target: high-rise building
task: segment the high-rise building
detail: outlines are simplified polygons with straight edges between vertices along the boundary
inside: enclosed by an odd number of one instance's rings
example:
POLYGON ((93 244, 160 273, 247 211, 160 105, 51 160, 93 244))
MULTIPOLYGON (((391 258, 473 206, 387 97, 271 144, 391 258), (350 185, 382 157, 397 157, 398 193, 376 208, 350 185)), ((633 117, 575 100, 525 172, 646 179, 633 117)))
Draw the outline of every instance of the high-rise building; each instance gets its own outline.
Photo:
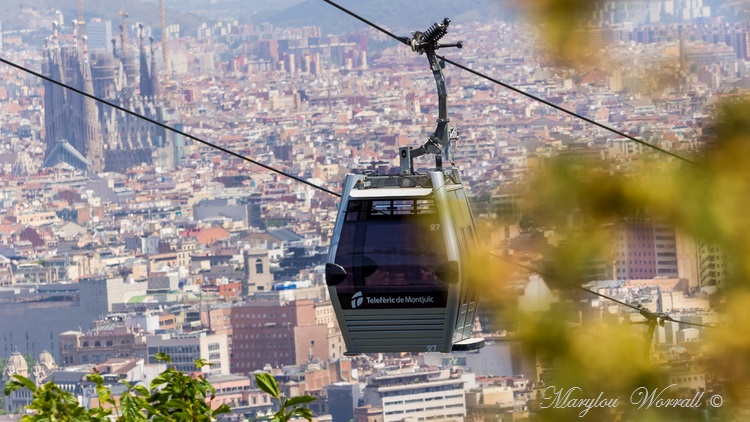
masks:
POLYGON ((674 226, 667 224, 658 223, 648 219, 632 219, 622 223, 615 232, 614 253, 615 278, 620 279, 648 279, 656 277, 678 277, 677 240, 674 226))
POLYGON ((112 39, 113 39, 112 25, 111 21, 95 18, 86 23, 86 35, 88 38, 87 43, 90 51, 102 51, 112 55, 113 51, 112 39))
POLYGON ((690 287, 722 286, 729 276, 729 267, 726 256, 722 249, 716 245, 684 235, 678 235, 678 260, 680 277, 689 279, 690 287))
POLYGON ((700 287, 722 285, 728 276, 728 264, 724 253, 716 246, 694 238, 677 229, 673 225, 652 221, 648 219, 634 219, 621 223, 614 233, 614 255, 615 277, 620 280, 663 278, 687 278, 691 290, 700 287))

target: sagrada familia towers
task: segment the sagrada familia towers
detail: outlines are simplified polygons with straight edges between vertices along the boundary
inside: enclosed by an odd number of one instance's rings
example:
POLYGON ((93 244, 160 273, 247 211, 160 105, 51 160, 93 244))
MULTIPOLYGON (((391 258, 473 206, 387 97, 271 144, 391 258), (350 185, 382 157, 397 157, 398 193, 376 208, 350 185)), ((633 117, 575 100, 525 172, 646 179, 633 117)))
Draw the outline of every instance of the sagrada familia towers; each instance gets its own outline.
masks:
MULTIPOLYGON (((153 164, 157 149, 168 146, 167 134, 164 129, 50 82, 45 82, 44 104, 46 152, 44 166, 52 166, 64 162, 78 169, 93 172, 111 171, 120 172, 143 163, 153 164)), ((153 38, 149 37, 150 45, 150 61, 145 47, 146 28, 138 24, 139 58, 137 66, 134 50, 128 42, 124 13, 119 44, 113 39, 113 54, 103 50, 89 54, 85 35, 79 36, 78 29, 74 26, 72 36, 62 37, 55 25, 52 36, 45 40, 45 60, 42 71, 50 77, 80 90, 157 121, 163 121, 164 112, 161 100, 153 38)))

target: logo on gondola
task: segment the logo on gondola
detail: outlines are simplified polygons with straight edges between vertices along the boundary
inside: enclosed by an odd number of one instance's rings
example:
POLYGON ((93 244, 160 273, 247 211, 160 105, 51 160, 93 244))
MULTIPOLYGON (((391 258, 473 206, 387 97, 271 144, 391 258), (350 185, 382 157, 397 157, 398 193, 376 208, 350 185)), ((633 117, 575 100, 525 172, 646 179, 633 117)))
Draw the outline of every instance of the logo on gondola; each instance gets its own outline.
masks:
POLYGON ((353 295, 351 301, 351 305, 353 309, 357 308, 363 304, 364 299, 361 290, 353 295))

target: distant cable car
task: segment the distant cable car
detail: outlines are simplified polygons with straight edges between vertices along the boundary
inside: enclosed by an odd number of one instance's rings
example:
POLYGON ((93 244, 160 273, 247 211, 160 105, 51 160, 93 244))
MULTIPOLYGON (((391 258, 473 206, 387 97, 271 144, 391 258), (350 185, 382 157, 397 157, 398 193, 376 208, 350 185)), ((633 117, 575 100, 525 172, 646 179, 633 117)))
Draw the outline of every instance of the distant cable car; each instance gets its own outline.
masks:
POLYGON ((445 19, 442 24, 436 24, 424 33, 416 32, 411 43, 413 50, 427 55, 438 86, 439 100, 439 117, 437 130, 424 145, 416 149, 400 148, 400 174, 383 176, 349 174, 346 178, 326 266, 326 280, 334 309, 344 338, 348 354, 379 352, 445 352, 477 349, 484 345, 484 339, 471 337, 477 305, 477 294, 468 278, 468 260, 477 249, 476 228, 457 169, 442 169, 442 152, 451 163, 450 142, 457 134, 448 129, 445 82, 435 50, 447 46, 436 43, 447 31, 449 20, 445 19), (413 170, 413 158, 430 153, 436 155, 436 168, 427 174, 416 174, 413 170))

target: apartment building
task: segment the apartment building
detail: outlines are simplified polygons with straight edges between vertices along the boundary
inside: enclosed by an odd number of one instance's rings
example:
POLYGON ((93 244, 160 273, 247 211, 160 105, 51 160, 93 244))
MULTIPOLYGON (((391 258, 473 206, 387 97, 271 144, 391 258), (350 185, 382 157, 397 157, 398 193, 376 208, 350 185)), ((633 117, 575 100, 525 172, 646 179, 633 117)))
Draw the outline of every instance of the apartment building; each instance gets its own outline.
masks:
POLYGON ((306 299, 284 303, 269 301, 248 302, 240 306, 231 308, 230 319, 232 334, 232 373, 246 373, 262 368, 266 365, 277 367, 284 365, 296 365, 306 363, 314 360, 327 361, 329 356, 328 329, 326 324, 317 323, 313 300, 306 299))
POLYGON ((148 336, 147 341, 149 363, 158 363, 155 357, 156 353, 165 353, 169 355, 176 369, 185 372, 196 372, 194 361, 198 359, 205 359, 209 364, 200 369, 203 373, 211 375, 218 374, 229 374, 229 356, 227 334, 209 334, 204 331, 186 333, 171 333, 148 336))
POLYGON ((364 404, 382 409, 383 422, 410 420, 444 420, 459 421, 464 419, 466 415, 464 381, 459 376, 454 376, 447 370, 378 376, 370 380, 364 391, 364 404))
POLYGON ((65 366, 104 362, 112 358, 129 358, 134 357, 145 358, 147 353, 146 346, 146 334, 132 327, 123 326, 89 331, 90 332, 68 331, 59 334, 60 358, 61 364, 65 366))

